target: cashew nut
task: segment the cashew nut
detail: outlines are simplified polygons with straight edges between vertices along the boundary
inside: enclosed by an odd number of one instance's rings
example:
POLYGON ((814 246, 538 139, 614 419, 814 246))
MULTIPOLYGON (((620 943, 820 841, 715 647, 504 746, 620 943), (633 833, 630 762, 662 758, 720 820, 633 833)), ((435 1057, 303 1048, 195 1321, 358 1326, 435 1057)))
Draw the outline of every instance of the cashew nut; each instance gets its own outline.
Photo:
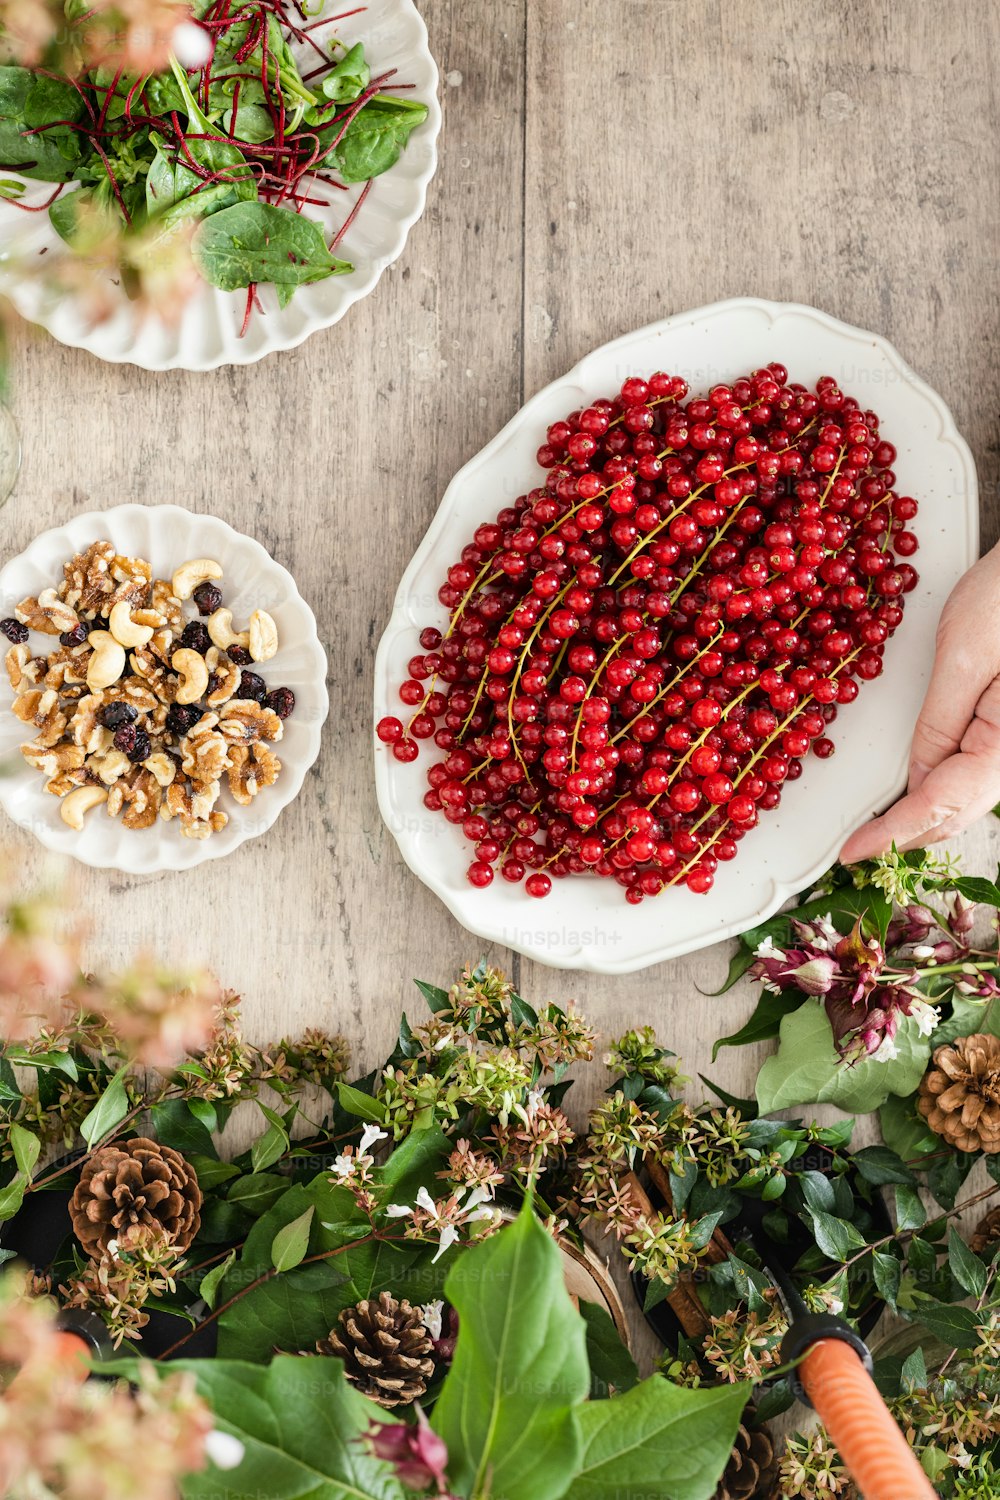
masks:
POLYGON ((235 644, 246 649, 249 645, 249 632, 232 632, 232 611, 223 607, 216 610, 207 620, 207 627, 210 638, 215 645, 224 651, 235 644))
POLYGON ((278 648, 278 636, 275 621, 266 611, 256 610, 250 617, 248 634, 250 655, 255 662, 262 662, 274 657, 278 648))
POLYGON ((87 684, 92 693, 108 687, 117 681, 123 673, 126 663, 126 653, 124 647, 107 631, 93 631, 89 637, 89 643, 94 648, 87 667, 87 684))
POLYGON ((130 648, 143 646, 151 640, 154 632, 151 625, 145 625, 136 622, 131 613, 131 606, 127 600, 122 600, 113 606, 109 618, 110 633, 123 647, 130 648))
POLYGON ((73 630, 79 622, 76 613, 64 601, 59 598, 55 588, 49 588, 42 591, 38 596, 37 601, 39 608, 61 632, 73 630))
POLYGON ((224 572, 218 563, 209 559, 201 558, 187 561, 178 568, 172 576, 171 587, 173 596, 182 601, 189 599, 197 586, 203 582, 221 579, 224 572))
POLYGON ((106 789, 95 785, 87 784, 78 787, 66 795, 60 803, 60 814, 64 822, 75 831, 83 830, 85 814, 94 807, 107 800, 108 794, 106 789))
POLYGON ((182 705, 193 704, 202 698, 207 689, 209 677, 207 664, 203 656, 194 650, 185 648, 175 652, 171 659, 171 666, 180 676, 180 684, 176 696, 176 702, 182 705))

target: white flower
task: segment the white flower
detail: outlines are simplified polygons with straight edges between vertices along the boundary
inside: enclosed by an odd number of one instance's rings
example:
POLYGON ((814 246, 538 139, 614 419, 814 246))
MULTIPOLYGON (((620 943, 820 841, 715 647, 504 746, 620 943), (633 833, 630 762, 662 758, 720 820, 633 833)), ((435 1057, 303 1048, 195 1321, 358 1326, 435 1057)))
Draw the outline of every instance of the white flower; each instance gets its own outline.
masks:
POLYGON ((922 1000, 916 1000, 911 1003, 909 1014, 912 1019, 916 1020, 919 1032, 923 1036, 928 1036, 936 1029, 940 1020, 940 1012, 932 1005, 922 1000))
POLYGON ((215 1466, 224 1470, 234 1469, 241 1464, 245 1455, 245 1445, 236 1437, 215 1428, 208 1434, 205 1441, 205 1452, 215 1466))
POLYGON ((760 958, 774 958, 780 961, 784 961, 786 955, 783 950, 776 949, 771 936, 767 935, 765 938, 755 950, 755 957, 760 958))
POLYGON ((442 1323, 443 1301, 439 1298, 420 1307, 421 1321, 433 1340, 437 1341, 441 1339, 442 1331, 442 1323))
POLYGON ((334 1175, 342 1180, 349 1178, 353 1174, 355 1167, 355 1162, 353 1157, 342 1152, 335 1158, 332 1170, 334 1175))
POLYGON ((926 944, 916 945, 912 950, 912 957, 921 961, 932 958, 934 954, 934 950, 933 946, 926 944))
POLYGON ((460 1238, 458 1230, 453 1224, 447 1224, 442 1229, 439 1242, 439 1247, 432 1259, 432 1265, 460 1238))
POLYGON ((422 1185, 418 1190, 416 1197, 416 1205, 428 1212, 436 1215, 437 1211, 437 1207, 426 1186, 422 1185))
POLYGON ((388 1138, 388 1132, 381 1130, 376 1124, 367 1124, 362 1133, 359 1148, 359 1155, 365 1154, 377 1142, 388 1138))
POLYGON ((490 1220, 499 1215, 499 1210, 490 1206, 483 1206, 476 1209, 466 1216, 466 1222, 470 1223, 482 1220, 490 1220))
POLYGON ((868 1056, 867 1061, 885 1063, 892 1061, 898 1056, 898 1050, 893 1039, 886 1034, 877 1049, 868 1056))
POLYGON ((385 1215, 389 1218, 396 1219, 406 1217, 412 1217, 414 1211, 412 1207, 404 1204, 390 1204, 384 1209, 385 1215))
POLYGON ((544 1101, 544 1096, 542 1091, 538 1089, 532 1089, 528 1093, 525 1107, 529 1118, 534 1116, 544 1101))
MULTIPOLYGON (((463 1213, 474 1209, 480 1204, 491 1201, 493 1197, 493 1189, 485 1185, 480 1185, 470 1190, 463 1206, 463 1213)), ((458 1195, 460 1197, 466 1190, 462 1189, 458 1195)))

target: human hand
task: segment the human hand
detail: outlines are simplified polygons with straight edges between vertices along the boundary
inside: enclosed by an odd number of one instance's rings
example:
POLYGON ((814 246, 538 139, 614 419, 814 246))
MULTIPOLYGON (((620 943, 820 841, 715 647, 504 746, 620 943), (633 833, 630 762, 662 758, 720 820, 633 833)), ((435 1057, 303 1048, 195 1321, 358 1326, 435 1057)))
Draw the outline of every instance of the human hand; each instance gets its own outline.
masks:
POLYGON ((851 835, 841 850, 840 859, 847 864, 884 853, 894 845, 902 852, 954 836, 1000 803, 1000 545, 980 560, 960 581, 946 603, 938 629, 936 653, 931 682, 913 735, 907 794, 882 816, 875 818, 851 835))

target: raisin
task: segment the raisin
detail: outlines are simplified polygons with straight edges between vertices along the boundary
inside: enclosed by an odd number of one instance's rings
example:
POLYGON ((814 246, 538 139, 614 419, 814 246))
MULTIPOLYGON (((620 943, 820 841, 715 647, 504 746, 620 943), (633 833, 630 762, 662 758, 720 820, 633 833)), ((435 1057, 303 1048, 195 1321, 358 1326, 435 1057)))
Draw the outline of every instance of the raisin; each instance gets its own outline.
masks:
POLYGON ((242 671, 237 696, 243 699, 250 699, 262 704, 267 694, 266 682, 255 672, 242 671))
POLYGON ((120 725, 114 733, 114 745, 117 750, 131 757, 136 747, 139 731, 134 723, 127 722, 120 725))
POLYGON ((200 584, 193 592, 193 599, 201 615, 208 616, 212 614, 220 607, 222 600, 222 591, 214 584, 208 581, 200 584))
POLYGON ((0 620, 0 629, 9 641, 15 644, 23 644, 28 640, 29 632, 26 626, 11 616, 0 620))
POLYGON ((135 731, 135 741, 132 750, 125 752, 132 763, 140 763, 146 760, 151 754, 151 743, 150 738, 146 730, 140 728, 135 731))
POLYGON ((206 626, 200 621, 196 620, 188 623, 182 633, 179 644, 183 648, 191 649, 203 655, 207 653, 212 644, 206 626))
POLYGON ((85 622, 80 622, 75 628, 60 635, 60 642, 64 647, 71 648, 85 643, 88 637, 90 628, 85 622))
POLYGON ((112 730, 116 730, 123 726, 133 724, 138 717, 138 710, 132 705, 123 701, 115 701, 104 707, 98 715, 99 722, 105 727, 112 730))
POLYGON ((234 665, 245 666, 249 664, 252 659, 248 650, 244 647, 237 645, 233 645, 227 648, 227 653, 230 660, 234 665))
POLYGON ((287 719, 292 713, 295 707, 295 695, 289 687, 280 687, 267 694, 264 702, 266 707, 275 713, 282 720, 287 719))
POLYGON ((169 709, 166 720, 166 727, 177 736, 182 737, 197 723, 201 716, 201 711, 192 706, 173 703, 169 709))

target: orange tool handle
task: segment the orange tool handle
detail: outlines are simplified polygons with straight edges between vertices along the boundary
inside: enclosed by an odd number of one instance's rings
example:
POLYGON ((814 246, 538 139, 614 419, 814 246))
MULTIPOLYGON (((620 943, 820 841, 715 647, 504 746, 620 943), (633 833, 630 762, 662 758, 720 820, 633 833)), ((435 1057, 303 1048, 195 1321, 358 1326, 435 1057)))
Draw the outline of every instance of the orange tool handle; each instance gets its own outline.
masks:
POLYGON ((865 1500, 936 1500, 936 1493, 855 1350, 843 1340, 820 1338, 810 1348, 797 1372, 802 1386, 823 1423, 865 1500))

